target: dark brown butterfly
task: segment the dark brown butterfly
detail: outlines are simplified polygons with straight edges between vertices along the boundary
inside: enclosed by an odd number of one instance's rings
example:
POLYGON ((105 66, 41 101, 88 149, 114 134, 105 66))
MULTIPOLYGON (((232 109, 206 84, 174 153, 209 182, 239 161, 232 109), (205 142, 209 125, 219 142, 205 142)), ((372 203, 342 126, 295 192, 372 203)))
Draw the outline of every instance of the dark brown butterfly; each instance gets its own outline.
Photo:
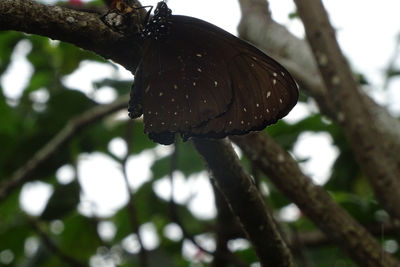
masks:
POLYGON ((274 60, 256 48, 214 25, 192 17, 173 15, 165 2, 159 2, 152 18, 147 18, 141 34, 144 41, 143 56, 135 75, 135 80, 131 90, 131 99, 129 103, 129 117, 136 118, 143 114, 145 131, 153 141, 166 145, 174 142, 175 133, 180 133, 183 138, 197 137, 221 138, 231 135, 244 134, 254 130, 261 130, 285 116, 295 105, 298 99, 298 89, 296 83, 287 70, 274 60))

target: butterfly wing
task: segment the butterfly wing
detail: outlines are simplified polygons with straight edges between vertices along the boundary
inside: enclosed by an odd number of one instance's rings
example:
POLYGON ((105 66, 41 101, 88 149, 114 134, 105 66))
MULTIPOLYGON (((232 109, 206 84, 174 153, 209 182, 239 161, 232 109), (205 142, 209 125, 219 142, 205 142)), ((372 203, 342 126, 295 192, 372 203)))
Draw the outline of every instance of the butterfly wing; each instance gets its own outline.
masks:
POLYGON ((244 134, 254 130, 259 130, 264 129, 267 125, 272 124, 289 113, 298 101, 298 89, 296 83, 287 70, 274 60, 253 46, 246 42, 241 40, 221 29, 209 23, 196 19, 188 17, 182 17, 180 20, 185 22, 187 28, 191 28, 194 31, 200 31, 205 28, 213 38, 216 46, 224 47, 224 53, 221 59, 228 68, 229 76, 224 78, 230 81, 233 92, 233 100, 228 110, 216 118, 191 129, 183 135, 186 137, 199 136, 221 138, 228 135, 239 134, 244 134))
POLYGON ((184 16, 172 16, 172 22, 169 35, 166 40, 147 40, 146 49, 131 92, 132 97, 136 96, 139 101, 131 100, 129 109, 142 111, 144 115, 145 131, 155 141, 164 144, 173 143, 175 131, 181 133, 184 138, 192 136, 219 138, 234 134, 243 134, 253 130, 259 130, 275 122, 287 114, 297 102, 298 96, 298 91, 296 83, 287 71, 277 62, 263 53, 258 49, 223 30, 213 25, 198 19, 184 16), (143 99, 143 111, 140 104, 140 99, 143 99))
POLYGON ((140 68, 137 72, 141 75, 134 86, 136 92, 140 91, 143 99, 143 108, 145 128, 145 132, 152 133, 152 140, 167 139, 161 143, 169 142, 171 138, 162 136, 177 132, 190 132, 192 128, 196 127, 226 112, 232 103, 233 91, 231 81, 225 77, 229 77, 229 66, 219 60, 221 51, 213 47, 213 43, 198 42, 209 38, 207 32, 188 32, 177 23, 173 23, 168 39, 162 41, 148 40, 140 68))

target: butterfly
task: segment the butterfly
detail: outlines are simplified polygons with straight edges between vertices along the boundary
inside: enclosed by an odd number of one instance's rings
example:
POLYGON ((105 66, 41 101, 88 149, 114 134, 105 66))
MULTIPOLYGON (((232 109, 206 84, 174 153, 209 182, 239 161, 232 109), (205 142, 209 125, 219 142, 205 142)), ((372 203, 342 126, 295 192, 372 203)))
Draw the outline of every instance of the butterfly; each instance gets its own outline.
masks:
POLYGON ((177 133, 185 140, 191 137, 208 138, 223 138, 230 135, 238 135, 264 129, 268 125, 275 123, 290 112, 298 101, 298 86, 287 70, 274 60, 250 44, 242 40, 210 23, 188 16, 173 15, 165 2, 158 2, 154 12, 154 16, 150 17, 148 12, 139 36, 143 42, 143 54, 135 74, 135 79, 131 90, 128 111, 131 118, 137 118, 143 115, 144 130, 153 141, 166 145, 173 143, 177 133))

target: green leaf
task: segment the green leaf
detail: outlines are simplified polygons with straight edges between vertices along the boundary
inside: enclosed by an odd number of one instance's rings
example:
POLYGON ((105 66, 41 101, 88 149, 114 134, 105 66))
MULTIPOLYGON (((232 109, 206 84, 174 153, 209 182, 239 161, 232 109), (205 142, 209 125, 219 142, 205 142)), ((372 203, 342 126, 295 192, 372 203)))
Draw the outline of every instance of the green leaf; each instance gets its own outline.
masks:
POLYGON ((70 183, 65 185, 60 184, 56 186, 54 191, 47 203, 45 208, 40 217, 43 220, 51 221, 50 220, 60 219, 71 212, 75 210, 80 200, 80 186, 76 179, 70 183))
POLYGON ((351 193, 345 192, 331 192, 331 195, 335 201, 341 205, 345 209, 358 221, 364 224, 370 224, 376 222, 374 215, 377 211, 381 209, 378 205, 377 201, 371 196, 361 197, 357 195, 351 193))
POLYGON ((94 86, 97 88, 102 88, 100 87, 108 86, 114 88, 118 93, 118 95, 125 95, 129 92, 133 82, 133 76, 131 80, 127 80, 119 81, 111 79, 105 79, 98 81, 94 82, 94 86))
POLYGON ((74 256, 74 258, 78 259, 85 262, 89 261, 90 256, 95 255, 98 247, 102 245, 102 241, 98 235, 97 228, 97 221, 93 219, 85 217, 76 213, 63 220, 64 221, 64 231, 58 236, 53 236, 59 247, 64 252, 74 256))
POLYGON ((20 210, 18 200, 19 192, 14 192, 0 204, 0 252, 6 249, 10 249, 14 255, 16 261, 24 256, 24 245, 26 238, 33 234, 32 229, 26 218, 26 215, 20 210))
POLYGON ((144 132, 144 126, 142 121, 138 120, 134 120, 133 123, 133 127, 132 140, 130 148, 130 151, 134 154, 138 154, 147 149, 153 148, 157 146, 157 144, 150 140, 146 134, 144 132))
MULTIPOLYGON (((179 141, 177 145, 178 150, 177 159, 177 169, 183 172, 184 175, 187 176, 204 170, 204 164, 201 158, 191 143, 192 142, 183 142, 179 141)), ((152 166, 152 170, 154 179, 158 179, 165 176, 169 174, 171 167, 171 159, 172 155, 170 155, 155 161, 152 166)))
POLYGON ((331 133, 333 132, 336 126, 332 123, 330 124, 323 120, 321 114, 314 114, 294 124, 288 124, 281 120, 275 124, 270 126, 266 129, 267 133, 277 141, 281 145, 287 150, 291 149, 297 140, 298 136, 305 131, 320 132, 325 131, 331 133))

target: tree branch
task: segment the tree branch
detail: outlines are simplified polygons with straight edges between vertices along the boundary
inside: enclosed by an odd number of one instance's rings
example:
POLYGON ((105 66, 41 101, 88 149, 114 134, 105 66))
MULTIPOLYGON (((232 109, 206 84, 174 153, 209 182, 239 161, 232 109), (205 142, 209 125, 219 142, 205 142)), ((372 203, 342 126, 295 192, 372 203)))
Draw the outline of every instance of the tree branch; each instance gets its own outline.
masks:
POLYGON ((262 266, 294 266, 293 260, 288 248, 282 239, 270 214, 268 213, 263 200, 259 192, 255 186, 250 176, 245 172, 230 143, 226 140, 193 139, 193 143, 198 151, 203 157, 212 172, 213 178, 213 182, 225 198, 232 211, 238 218, 253 245, 262 266))
MULTIPOLYGON (((0 30, 14 30, 32 34, 36 34, 58 40, 71 43, 81 48, 92 51, 107 59, 111 59, 133 72, 134 72, 141 56, 140 47, 135 39, 130 39, 112 30, 101 21, 100 16, 94 13, 89 13, 71 9, 65 7, 45 5, 31 0, 2 0, 0 3, 0 30)), ((139 20, 132 22, 139 24, 139 20)))
POLYGON ((43 164, 76 134, 85 127, 116 111, 126 107, 129 100, 129 96, 124 96, 110 104, 97 106, 70 120, 62 130, 40 150, 24 165, 14 172, 13 175, 0 185, 0 202, 6 198, 13 190, 20 186, 25 182, 30 179, 31 174, 39 167, 43 164))
POLYGON ((255 133, 240 137, 230 137, 241 148, 248 158, 255 162, 268 178, 305 213, 325 234, 337 244, 355 261, 362 266, 399 266, 400 263, 395 260, 390 254, 383 252, 385 257, 381 258, 381 248, 378 242, 359 224, 332 199, 327 192, 320 187, 313 184, 310 178, 304 175, 301 171, 296 161, 281 147, 276 143, 268 135, 259 133, 255 133))
POLYGON ((382 137, 382 133, 375 123, 375 118, 367 106, 358 90, 358 86, 335 38, 335 34, 334 30, 330 24, 327 14, 321 2, 317 0, 307 0, 303 1, 295 0, 296 4, 298 8, 298 12, 305 26, 308 40, 311 46, 319 68, 327 88, 329 96, 333 101, 338 112, 337 117, 338 122, 342 125, 344 133, 349 141, 352 148, 361 167, 368 178, 375 192, 377 198, 383 206, 395 217, 400 218, 400 178, 400 165, 398 155, 393 158, 390 152, 391 147, 382 137))

